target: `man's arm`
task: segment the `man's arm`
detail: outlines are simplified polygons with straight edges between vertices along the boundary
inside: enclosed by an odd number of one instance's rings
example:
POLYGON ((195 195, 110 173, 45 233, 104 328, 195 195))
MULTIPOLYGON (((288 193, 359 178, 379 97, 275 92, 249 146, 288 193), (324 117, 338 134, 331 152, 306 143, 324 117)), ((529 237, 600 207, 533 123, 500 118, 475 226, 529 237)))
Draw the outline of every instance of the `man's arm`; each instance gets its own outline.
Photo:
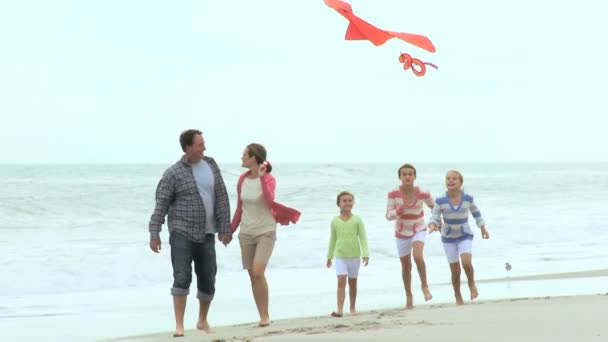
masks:
POLYGON ((212 159, 211 163, 216 169, 214 192, 215 191, 214 197, 215 197, 215 209, 216 220, 218 232, 220 235, 231 234, 230 210, 230 206, 229 199, 227 192, 226 187, 220 172, 219 168, 216 163, 212 159))
POLYGON ((155 198, 156 199, 154 211, 151 216, 149 224, 150 240, 155 240, 160 239, 160 233, 162 225, 163 225, 170 206, 173 202, 175 198, 175 184, 174 177, 166 171, 161 178, 157 186, 155 198))

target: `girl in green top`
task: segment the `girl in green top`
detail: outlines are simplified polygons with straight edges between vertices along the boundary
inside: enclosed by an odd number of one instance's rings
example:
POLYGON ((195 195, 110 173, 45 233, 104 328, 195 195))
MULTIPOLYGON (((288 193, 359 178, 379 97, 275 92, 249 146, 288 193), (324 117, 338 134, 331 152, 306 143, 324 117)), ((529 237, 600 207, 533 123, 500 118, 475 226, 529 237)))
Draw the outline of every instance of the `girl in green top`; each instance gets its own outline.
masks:
POLYGON ((352 208, 354 204, 354 197, 351 193, 344 191, 337 195, 337 205, 340 209, 340 215, 333 218, 331 225, 331 232, 326 264, 329 269, 332 265, 332 260, 335 256, 335 265, 338 285, 337 292, 337 311, 330 313, 334 317, 342 317, 345 298, 345 288, 348 277, 350 308, 350 314, 356 315, 357 278, 362 256, 364 266, 368 266, 369 255, 365 228, 363 222, 360 217, 352 213, 352 208))

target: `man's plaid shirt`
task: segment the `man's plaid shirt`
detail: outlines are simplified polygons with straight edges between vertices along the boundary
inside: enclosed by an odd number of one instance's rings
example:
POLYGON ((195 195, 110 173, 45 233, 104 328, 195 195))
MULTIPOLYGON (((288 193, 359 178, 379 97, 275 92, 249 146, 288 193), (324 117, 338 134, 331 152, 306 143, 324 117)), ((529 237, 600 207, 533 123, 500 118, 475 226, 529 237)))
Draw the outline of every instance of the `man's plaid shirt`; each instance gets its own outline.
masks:
MULTIPOLYGON (((192 241, 201 242, 205 241, 206 219, 206 212, 193 175, 191 167, 184 157, 166 170, 159 182, 156 191, 156 205, 149 224, 150 238, 157 239, 165 220, 165 216, 169 215, 167 222, 169 231, 179 231, 192 241)), ((214 178, 214 197, 215 227, 220 234, 230 234, 230 209, 228 196, 224 182, 221 176, 219 168, 213 158, 202 157, 210 165, 214 178)))

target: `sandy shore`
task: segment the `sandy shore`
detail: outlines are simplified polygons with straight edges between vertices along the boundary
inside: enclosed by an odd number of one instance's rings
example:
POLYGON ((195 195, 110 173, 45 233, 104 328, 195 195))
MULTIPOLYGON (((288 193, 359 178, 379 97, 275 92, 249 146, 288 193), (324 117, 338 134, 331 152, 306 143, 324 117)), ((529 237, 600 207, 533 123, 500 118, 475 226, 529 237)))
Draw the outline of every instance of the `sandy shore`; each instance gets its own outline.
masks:
MULTIPOLYGON (((290 319, 273 321, 271 327, 257 328, 254 323, 217 327, 214 334, 205 334, 199 331, 187 331, 184 338, 174 339, 171 332, 114 339, 111 341, 209 341, 218 342, 241 341, 259 342, 272 341, 405 341, 522 341, 608 341, 608 284, 606 284, 606 293, 584 296, 525 298, 472 302, 462 306, 451 304, 421 305, 413 310, 396 309, 374 310, 360 313, 356 316, 348 315, 342 318, 333 318, 328 316, 290 319)), ((608 269, 597 271, 566 273, 559 275, 546 275, 527 277, 521 277, 521 280, 540 279, 602 277, 608 276, 608 269)))

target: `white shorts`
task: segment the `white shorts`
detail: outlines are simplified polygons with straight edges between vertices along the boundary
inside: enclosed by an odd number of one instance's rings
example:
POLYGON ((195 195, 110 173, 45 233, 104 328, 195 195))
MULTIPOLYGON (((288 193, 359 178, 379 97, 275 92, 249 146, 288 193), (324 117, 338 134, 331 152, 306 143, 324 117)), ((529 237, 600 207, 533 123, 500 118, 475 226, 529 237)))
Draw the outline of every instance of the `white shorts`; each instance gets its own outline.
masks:
POLYGON ((466 239, 461 241, 452 243, 443 243, 444 250, 449 263, 455 263, 459 261, 459 256, 466 253, 472 254, 472 239, 466 239))
POLYGON ((361 262, 361 258, 341 258, 335 257, 335 263, 336 274, 339 276, 346 275, 350 278, 357 278, 361 262))
POLYGON ((405 239, 403 238, 396 238, 396 242, 398 254, 400 258, 404 257, 410 254, 413 246, 413 241, 420 241, 424 243, 427 235, 427 231, 426 229, 418 231, 415 235, 410 238, 405 239))

